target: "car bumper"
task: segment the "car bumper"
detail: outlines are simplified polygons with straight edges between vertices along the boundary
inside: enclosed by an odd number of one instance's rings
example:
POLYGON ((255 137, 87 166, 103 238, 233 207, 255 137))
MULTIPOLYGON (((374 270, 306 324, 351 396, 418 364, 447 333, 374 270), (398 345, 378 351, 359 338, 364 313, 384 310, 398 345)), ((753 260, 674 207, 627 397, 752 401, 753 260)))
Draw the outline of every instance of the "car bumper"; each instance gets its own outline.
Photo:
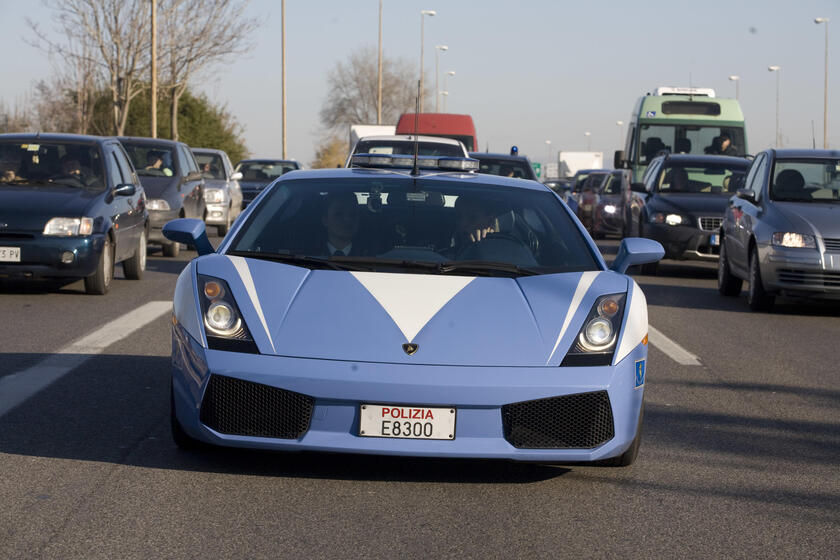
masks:
POLYGON ((7 247, 18 247, 21 251, 21 262, 0 262, 0 279, 16 280, 87 277, 95 272, 103 249, 105 234, 98 234, 82 237, 53 237, 36 234, 33 238, 1 240, 0 245, 7 247), (66 253, 73 253, 73 260, 69 263, 62 263, 62 255, 66 253))
POLYGON ((617 213, 610 214, 603 212, 599 212, 592 229, 597 233, 621 235, 624 231, 624 221, 622 216, 617 213))
POLYGON ((718 260, 720 251, 720 237, 718 231, 708 231, 693 227, 679 225, 675 226, 664 224, 645 224, 645 236, 661 243, 665 251, 665 258, 687 260, 718 260))
MULTIPOLYGON (((644 387, 636 387, 636 362, 646 358, 647 346, 640 345, 617 366, 558 368, 453 367, 334 361, 234 353, 205 349, 177 324, 173 328, 173 391, 176 416, 184 429, 192 438, 222 446, 284 450, 437 457, 505 459, 525 461, 564 462, 595 461, 620 455, 630 446, 636 434, 644 387), (203 402, 211 375, 249 382, 258 388, 267 386, 310 397, 314 403, 305 432, 291 439, 223 433, 201 422, 203 402), (503 411, 510 412, 509 404, 541 401, 535 406, 557 402, 556 397, 597 393, 607 396, 612 425, 612 435, 592 447, 534 448, 517 447, 509 441, 512 420, 503 421, 503 411), (403 439, 360 436, 360 408, 363 403, 455 408, 456 412, 456 432, 453 440, 403 439)), ((545 425, 559 421, 555 412, 545 414, 545 425)), ((596 425, 588 420, 579 427, 583 432, 591 432, 596 425)), ((575 422, 575 414, 590 414, 569 408, 565 412, 575 422)), ((255 409, 241 402, 243 411, 255 409)))
POLYGON ((162 229, 166 223, 179 217, 179 209, 173 210, 149 210, 149 217, 150 225, 148 242, 161 243, 166 244, 171 243, 163 236, 162 229))
POLYGON ((207 203, 207 215, 205 223, 209 225, 227 225, 231 211, 229 202, 223 203, 207 203))
POLYGON ((822 252, 817 249, 802 249, 771 246, 759 247, 762 278, 766 290, 789 296, 840 299, 840 253, 832 252, 822 252))

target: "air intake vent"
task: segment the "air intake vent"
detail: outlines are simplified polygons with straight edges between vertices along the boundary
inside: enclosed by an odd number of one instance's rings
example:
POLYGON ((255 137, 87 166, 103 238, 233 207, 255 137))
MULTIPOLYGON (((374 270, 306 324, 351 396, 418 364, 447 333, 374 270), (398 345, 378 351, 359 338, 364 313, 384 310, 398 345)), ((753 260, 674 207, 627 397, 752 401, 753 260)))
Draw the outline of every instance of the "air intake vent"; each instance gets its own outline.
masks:
POLYGON ((502 415, 505 439, 516 448, 580 448, 587 449, 596 447, 614 438, 614 425, 609 396, 605 390, 510 404, 502 407, 502 415))

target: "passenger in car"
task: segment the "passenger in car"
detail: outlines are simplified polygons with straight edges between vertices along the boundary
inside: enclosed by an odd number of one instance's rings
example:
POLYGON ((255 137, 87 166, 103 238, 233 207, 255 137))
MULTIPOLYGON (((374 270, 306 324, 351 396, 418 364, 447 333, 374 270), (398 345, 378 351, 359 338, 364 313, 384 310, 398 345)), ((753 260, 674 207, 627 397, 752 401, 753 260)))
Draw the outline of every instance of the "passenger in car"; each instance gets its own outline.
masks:
POLYGON ((0 158, 0 182, 7 183, 26 180, 19 175, 21 168, 21 158, 9 152, 5 152, 0 158))

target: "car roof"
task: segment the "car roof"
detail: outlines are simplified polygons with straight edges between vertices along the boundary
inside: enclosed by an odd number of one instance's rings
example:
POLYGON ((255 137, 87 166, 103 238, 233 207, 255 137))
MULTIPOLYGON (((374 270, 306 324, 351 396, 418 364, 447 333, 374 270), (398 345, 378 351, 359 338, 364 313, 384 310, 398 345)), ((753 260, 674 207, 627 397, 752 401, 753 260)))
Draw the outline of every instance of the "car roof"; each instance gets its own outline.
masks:
POLYGON ((775 158, 840 158, 840 151, 836 150, 818 149, 773 149, 771 151, 775 154, 775 158))
MULTIPOLYGON (((376 177, 377 181, 400 180, 410 179, 414 177, 406 170, 399 172, 389 169, 355 167, 357 168, 330 168, 293 171, 282 176, 279 181, 296 179, 301 180, 330 179, 357 179, 363 177, 376 177)), ((478 182, 483 185, 518 188, 531 190, 554 192, 541 183, 526 179, 505 177, 492 175, 463 172, 441 172, 434 170, 427 171, 421 172, 420 178, 425 181, 430 180, 451 182, 478 182)))
POLYGON ((66 133, 8 133, 6 134, 0 134, 0 140, 42 141, 47 142, 62 142, 85 143, 103 143, 117 140, 116 138, 90 135, 85 135, 66 133))
POLYGON ((686 154, 668 154, 654 158, 679 163, 712 163, 724 165, 738 165, 746 167, 750 165, 750 161, 742 157, 718 155, 686 154))
POLYGON ((527 156, 513 155, 500 153, 478 152, 470 152, 469 156, 480 160, 483 159, 490 159, 510 161, 517 161, 525 163, 529 163, 527 156))
POLYGON ((288 163, 299 164, 299 162, 295 160, 285 159, 261 158, 252 158, 240 160, 237 164, 246 163, 288 163))
MULTIPOLYGON (((386 141, 415 142, 415 135, 378 135, 376 136, 366 136, 359 139, 359 142, 366 141, 386 141)), ((459 140, 443 137, 418 135, 416 140, 423 142, 429 142, 453 145, 459 145, 463 144, 459 140)))
POLYGON ((175 147, 173 146, 184 144, 183 142, 157 138, 143 137, 135 137, 121 136, 117 138, 122 142, 125 141, 133 143, 166 146, 175 147))
POLYGON ((190 149, 194 152, 207 153, 211 153, 221 155, 226 153, 224 150, 208 148, 192 148, 190 149))
POLYGON ((591 174, 594 173, 610 173, 614 171, 613 169, 597 168, 594 168, 590 169, 583 169, 579 170, 574 174, 577 175, 583 173, 591 174))

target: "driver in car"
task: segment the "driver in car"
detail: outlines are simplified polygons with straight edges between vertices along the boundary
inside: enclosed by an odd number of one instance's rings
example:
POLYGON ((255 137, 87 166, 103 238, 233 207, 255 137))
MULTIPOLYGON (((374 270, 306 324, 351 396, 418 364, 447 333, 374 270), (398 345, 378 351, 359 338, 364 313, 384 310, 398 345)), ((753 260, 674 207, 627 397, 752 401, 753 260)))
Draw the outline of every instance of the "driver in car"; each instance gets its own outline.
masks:
POLYGON ((450 253, 457 255, 467 247, 483 240, 490 234, 499 232, 499 226, 498 221, 488 207, 477 198, 461 196, 455 202, 455 231, 451 242, 450 253))
POLYGON ((21 165, 21 161, 19 157, 9 152, 5 152, 0 158, 0 182, 4 183, 8 183, 25 180, 24 178, 19 175, 21 165))

